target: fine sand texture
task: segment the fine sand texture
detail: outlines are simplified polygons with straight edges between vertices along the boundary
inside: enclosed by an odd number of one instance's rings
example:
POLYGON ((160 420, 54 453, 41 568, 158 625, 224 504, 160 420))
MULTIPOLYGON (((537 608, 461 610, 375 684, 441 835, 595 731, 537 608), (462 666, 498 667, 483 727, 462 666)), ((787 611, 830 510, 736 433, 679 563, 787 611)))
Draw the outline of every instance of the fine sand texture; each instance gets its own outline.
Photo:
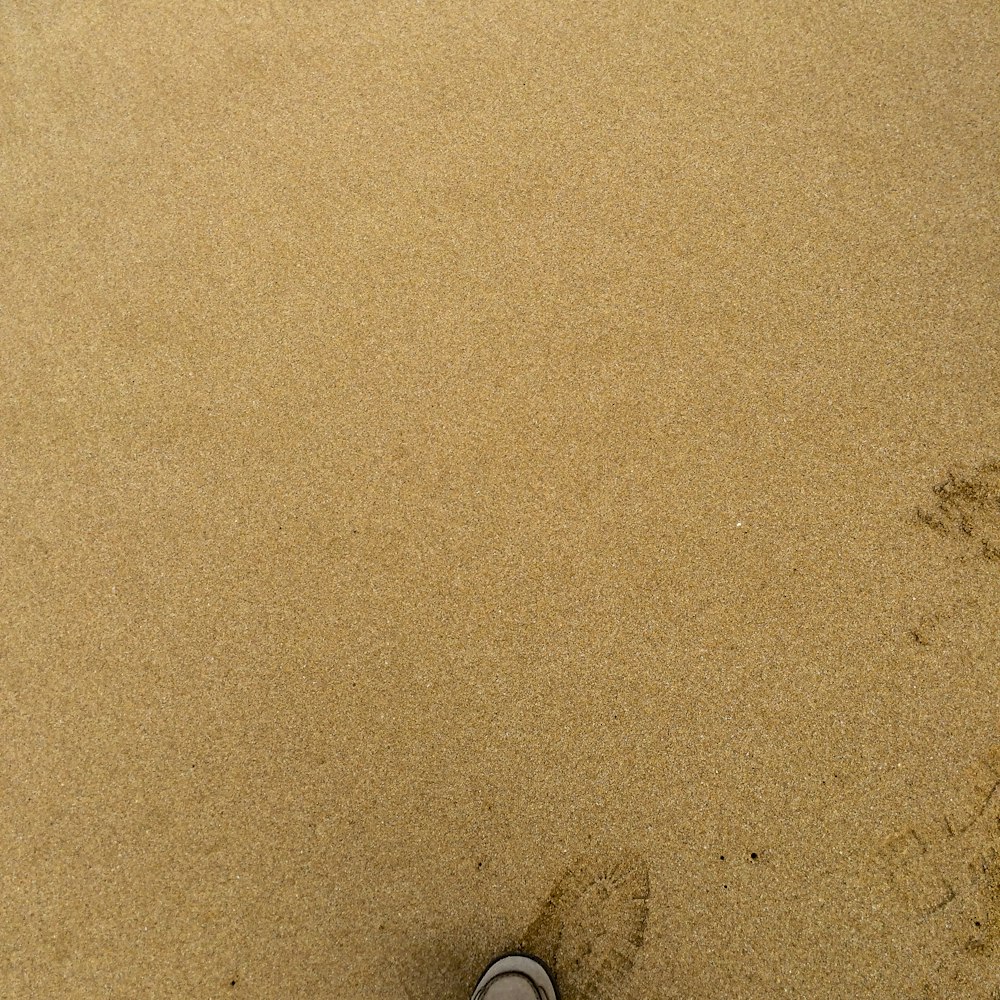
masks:
POLYGON ((492 955, 526 948, 553 969, 565 1000, 996 1000, 1000 995, 1000 130, 1000 11, 995 2, 629 2, 370 0, 11 0, 0 8, 0 996, 6 1000, 176 998, 465 1000, 492 955))

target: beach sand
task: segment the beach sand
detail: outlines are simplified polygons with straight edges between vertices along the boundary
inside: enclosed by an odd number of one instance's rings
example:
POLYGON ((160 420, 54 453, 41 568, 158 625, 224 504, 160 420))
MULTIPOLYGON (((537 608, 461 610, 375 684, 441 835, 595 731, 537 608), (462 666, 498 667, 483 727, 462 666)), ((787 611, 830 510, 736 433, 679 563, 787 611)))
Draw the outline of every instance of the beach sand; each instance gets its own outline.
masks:
POLYGON ((793 998, 993 999, 1000 995, 1000 366, 997 287, 998 13, 994 4, 845 3, 184 3, 10 3, 0 19, 0 994, 6 998, 216 997, 464 1000, 492 954, 527 947, 553 966, 566 1000, 793 998))

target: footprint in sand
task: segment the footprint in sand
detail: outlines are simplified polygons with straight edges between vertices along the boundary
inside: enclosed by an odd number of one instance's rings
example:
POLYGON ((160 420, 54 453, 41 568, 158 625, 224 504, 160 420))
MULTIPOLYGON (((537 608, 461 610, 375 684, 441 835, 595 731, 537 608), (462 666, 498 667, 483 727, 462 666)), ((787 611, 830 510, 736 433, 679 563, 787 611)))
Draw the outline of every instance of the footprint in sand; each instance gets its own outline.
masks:
POLYGON ((973 544, 985 559, 1000 562, 1000 460, 993 460, 970 472, 959 470, 949 472, 946 479, 934 487, 936 502, 930 507, 918 507, 917 516, 920 521, 941 534, 967 540, 973 544))
MULTIPOLYGON (((996 745, 960 782, 951 801, 943 803, 940 813, 900 832, 885 844, 880 856, 891 884, 924 934, 927 949, 942 950, 939 967, 942 976, 964 983, 963 989, 986 989, 986 993, 962 993, 968 996, 993 997, 1000 989, 1000 745, 996 745)), ((928 995, 936 995, 928 985, 928 995)))
POLYGON ((649 869, 644 860, 632 854, 613 852, 581 856, 559 877, 527 930, 517 938, 470 927, 440 936, 420 934, 403 953, 392 960, 387 972, 410 1000, 466 1000, 473 985, 490 960, 511 950, 533 953, 554 971, 561 1000, 634 1000, 628 988, 645 941, 650 889, 649 869))
POLYGON ((562 1000, 617 1000, 627 995, 627 987, 645 940, 650 889, 648 864, 632 854, 621 854, 614 857, 582 857, 569 867, 556 882, 536 918, 524 934, 523 949, 545 960, 555 972, 562 1000))

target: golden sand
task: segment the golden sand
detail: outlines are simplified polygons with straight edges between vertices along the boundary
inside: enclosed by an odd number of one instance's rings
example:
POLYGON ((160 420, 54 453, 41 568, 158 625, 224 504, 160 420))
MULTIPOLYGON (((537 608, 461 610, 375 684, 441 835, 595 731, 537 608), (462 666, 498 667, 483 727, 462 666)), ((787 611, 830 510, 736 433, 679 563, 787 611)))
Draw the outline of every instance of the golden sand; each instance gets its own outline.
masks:
POLYGON ((463 1000, 494 952, 529 946, 554 966, 566 1000, 990 999, 1000 990, 1000 419, 997 240, 998 8, 988 3, 446 3, 12 2, 0 15, 0 988, 3 998, 216 997, 463 1000))

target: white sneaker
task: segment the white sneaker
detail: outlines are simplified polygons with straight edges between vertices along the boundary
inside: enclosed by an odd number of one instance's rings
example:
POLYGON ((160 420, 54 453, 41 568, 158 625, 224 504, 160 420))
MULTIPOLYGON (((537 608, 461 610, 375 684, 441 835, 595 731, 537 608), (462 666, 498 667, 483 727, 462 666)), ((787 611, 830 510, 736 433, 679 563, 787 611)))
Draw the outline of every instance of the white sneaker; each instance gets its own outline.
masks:
POLYGON ((503 957, 493 962, 480 979, 472 995, 472 1000, 559 1000, 554 985, 549 974, 542 964, 529 956, 516 954, 503 957))

